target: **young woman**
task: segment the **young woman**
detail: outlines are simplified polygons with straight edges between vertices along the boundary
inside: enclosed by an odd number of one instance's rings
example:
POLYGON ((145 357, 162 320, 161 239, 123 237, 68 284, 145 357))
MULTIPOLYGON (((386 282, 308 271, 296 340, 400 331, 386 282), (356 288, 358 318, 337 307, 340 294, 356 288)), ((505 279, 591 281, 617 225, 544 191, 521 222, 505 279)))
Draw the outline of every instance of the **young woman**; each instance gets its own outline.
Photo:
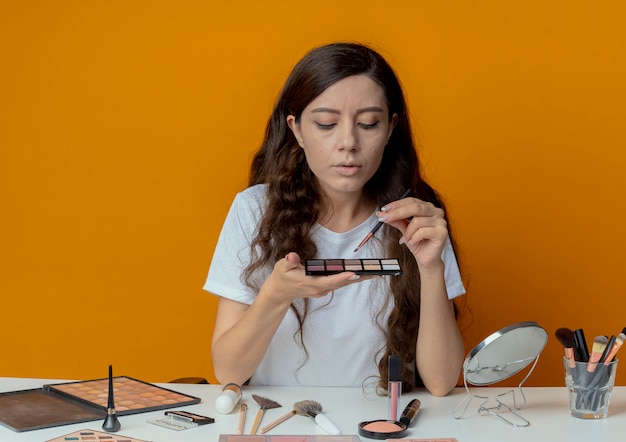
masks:
POLYGON ((363 386, 373 384, 386 388, 388 355, 399 355, 404 360, 403 391, 423 385, 434 395, 445 395, 456 385, 465 354, 452 299, 465 293, 449 233, 443 205, 435 190, 422 179, 402 89, 391 67, 375 50, 356 43, 335 43, 313 49, 295 66, 283 88, 268 123, 265 138, 252 163, 248 188, 235 197, 218 241, 204 289, 220 297, 212 344, 212 355, 216 377, 222 382, 279 385, 363 386), (305 276, 303 261, 314 258, 398 258, 404 271, 401 276, 364 277, 349 271, 330 276, 305 276), (385 223, 372 239, 355 252, 356 247, 378 221, 385 223), (397 199, 407 190, 411 190, 408 197, 397 199))

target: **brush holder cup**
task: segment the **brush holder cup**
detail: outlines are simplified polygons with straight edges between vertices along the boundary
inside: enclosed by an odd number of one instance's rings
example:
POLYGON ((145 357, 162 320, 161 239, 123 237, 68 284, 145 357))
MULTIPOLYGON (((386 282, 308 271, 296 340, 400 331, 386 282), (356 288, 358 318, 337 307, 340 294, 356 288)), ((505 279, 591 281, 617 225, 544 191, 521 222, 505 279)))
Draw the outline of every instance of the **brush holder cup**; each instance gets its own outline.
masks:
POLYGON ((617 359, 605 365, 604 363, 592 364, 586 362, 570 361, 564 358, 565 380, 569 397, 569 408, 572 416, 583 419, 600 419, 608 417, 609 404, 614 384, 618 361, 617 359))

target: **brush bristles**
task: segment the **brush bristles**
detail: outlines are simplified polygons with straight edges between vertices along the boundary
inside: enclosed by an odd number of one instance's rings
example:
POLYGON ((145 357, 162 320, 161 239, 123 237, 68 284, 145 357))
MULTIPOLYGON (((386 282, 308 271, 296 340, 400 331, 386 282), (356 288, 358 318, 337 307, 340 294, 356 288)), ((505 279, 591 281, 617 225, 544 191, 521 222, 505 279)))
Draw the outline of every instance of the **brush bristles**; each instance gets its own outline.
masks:
POLYGON ((626 334, 622 333, 619 333, 617 337, 615 342, 619 345, 621 346, 626 340, 626 334))
POLYGON ((298 415, 305 415, 314 416, 317 414, 322 412, 322 405, 318 402, 311 400, 306 400, 302 401, 294 403, 294 409, 298 415))
POLYGON ((608 338, 605 336, 599 336, 594 339, 594 342, 592 348, 592 352, 602 354, 608 343, 608 338))
POLYGON ((575 348, 575 338, 574 334, 572 330, 567 328, 558 328, 555 333, 556 337, 562 345, 566 348, 575 348))
POLYGON ((281 407, 279 403, 268 398, 263 397, 255 394, 252 395, 253 398, 259 405, 262 409, 271 409, 281 407))

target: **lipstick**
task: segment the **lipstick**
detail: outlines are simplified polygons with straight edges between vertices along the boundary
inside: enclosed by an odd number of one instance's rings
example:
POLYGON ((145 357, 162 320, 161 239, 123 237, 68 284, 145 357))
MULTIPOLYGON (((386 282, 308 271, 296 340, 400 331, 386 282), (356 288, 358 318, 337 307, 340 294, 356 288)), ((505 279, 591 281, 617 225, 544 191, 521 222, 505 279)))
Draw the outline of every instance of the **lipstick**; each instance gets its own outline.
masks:
POLYGON ((389 413, 388 420, 397 421, 400 403, 400 399, 402 388, 402 359, 398 356, 390 355, 388 359, 388 385, 389 407, 389 413))

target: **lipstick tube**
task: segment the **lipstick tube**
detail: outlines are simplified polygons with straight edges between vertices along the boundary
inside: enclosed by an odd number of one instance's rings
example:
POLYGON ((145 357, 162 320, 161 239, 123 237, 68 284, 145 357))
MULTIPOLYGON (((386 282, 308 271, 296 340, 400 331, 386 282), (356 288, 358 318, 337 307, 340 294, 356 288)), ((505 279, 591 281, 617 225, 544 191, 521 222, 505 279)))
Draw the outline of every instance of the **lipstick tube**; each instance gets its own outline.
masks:
POLYGON ((402 390, 402 359, 398 356, 390 355, 388 359, 388 385, 389 407, 389 413, 388 420, 397 421, 398 415, 400 408, 400 398, 402 390))

